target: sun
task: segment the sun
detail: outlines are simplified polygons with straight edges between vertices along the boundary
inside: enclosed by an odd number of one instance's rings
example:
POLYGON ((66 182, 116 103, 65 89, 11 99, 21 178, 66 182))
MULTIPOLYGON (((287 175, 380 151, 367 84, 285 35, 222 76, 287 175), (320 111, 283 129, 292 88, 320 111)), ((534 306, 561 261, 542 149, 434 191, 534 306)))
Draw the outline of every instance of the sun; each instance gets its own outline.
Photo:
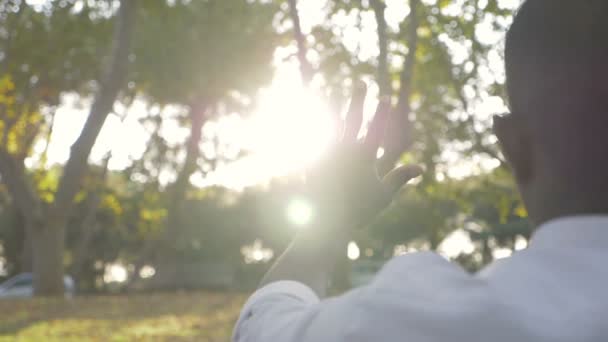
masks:
POLYGON ((318 160, 327 152, 337 136, 336 114, 332 113, 322 96, 303 86, 298 76, 291 73, 278 74, 270 87, 260 90, 254 109, 250 115, 239 120, 238 124, 225 125, 217 135, 225 137, 230 136, 232 141, 240 150, 246 152, 246 156, 216 170, 200 185, 219 184, 237 190, 269 181, 274 178, 300 172, 318 160))
POLYGON ((260 94, 259 106, 250 122, 250 139, 248 146, 254 153, 272 160, 269 167, 285 171, 299 170, 318 159, 326 152, 336 135, 336 128, 330 112, 321 97, 312 91, 300 86, 298 82, 279 83, 260 94))
POLYGON ((286 212, 288 220, 296 227, 300 227, 305 226, 310 223, 312 219, 314 214, 313 210, 313 206, 307 200, 299 198, 293 198, 288 204, 286 212))

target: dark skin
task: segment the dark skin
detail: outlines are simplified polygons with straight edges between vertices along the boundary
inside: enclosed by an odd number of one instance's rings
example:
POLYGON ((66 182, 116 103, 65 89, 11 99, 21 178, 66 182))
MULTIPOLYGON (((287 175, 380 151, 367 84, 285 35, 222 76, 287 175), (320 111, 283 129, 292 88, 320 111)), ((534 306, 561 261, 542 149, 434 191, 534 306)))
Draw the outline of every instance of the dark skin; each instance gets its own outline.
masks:
POLYGON ((608 25, 605 19, 608 12, 608 1, 602 0, 571 1, 567 0, 530 0, 523 2, 505 38, 505 63, 506 85, 512 114, 495 118, 494 129, 503 151, 512 168, 530 217, 536 226, 561 217, 587 215, 608 215, 608 159, 606 155, 608 144, 608 116, 606 112, 608 105, 608 87, 606 81, 608 74, 608 44, 605 38, 608 33, 608 25))
MULTIPOLYGON (((608 188, 605 173, 600 171, 602 162, 598 160, 584 164, 577 164, 572 162, 571 153, 579 154, 583 160, 589 155, 597 155, 597 153, 585 151, 583 147, 563 152, 563 157, 559 157, 560 153, 552 153, 548 150, 556 145, 556 140, 567 135, 560 132, 553 134, 543 134, 542 117, 555 117, 549 114, 541 113, 532 114, 515 113, 494 117, 494 131, 500 142, 502 150, 511 167, 530 218, 537 227, 549 221, 563 217, 586 215, 603 215, 608 214, 608 188), (592 169, 589 164, 595 164, 596 170, 592 169), (550 153, 553 157, 547 157, 550 153)), ((577 141, 570 140, 572 146, 577 146, 577 141)), ((598 140, 605 139, 598 136, 598 140)))

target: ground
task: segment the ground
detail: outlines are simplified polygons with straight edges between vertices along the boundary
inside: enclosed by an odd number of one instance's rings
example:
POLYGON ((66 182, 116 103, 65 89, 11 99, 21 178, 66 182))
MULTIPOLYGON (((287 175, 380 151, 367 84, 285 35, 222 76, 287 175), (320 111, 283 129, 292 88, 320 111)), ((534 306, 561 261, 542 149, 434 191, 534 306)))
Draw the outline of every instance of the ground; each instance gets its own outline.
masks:
POLYGON ((231 330, 246 296, 242 294, 226 293, 194 292, 192 293, 150 294, 78 297, 71 299, 44 299, 0 300, 0 342, 11 341, 34 342, 46 341, 50 342, 59 341, 69 342, 74 341, 203 341, 223 342, 230 340, 231 330))

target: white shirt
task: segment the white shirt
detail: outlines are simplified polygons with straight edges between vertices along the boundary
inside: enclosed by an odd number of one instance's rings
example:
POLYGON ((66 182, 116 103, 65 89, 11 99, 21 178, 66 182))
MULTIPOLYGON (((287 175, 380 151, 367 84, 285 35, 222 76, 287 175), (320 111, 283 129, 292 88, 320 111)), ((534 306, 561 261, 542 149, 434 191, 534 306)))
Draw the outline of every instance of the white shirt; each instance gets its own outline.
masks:
POLYGON ((342 341, 414 341, 418 342, 501 341, 608 341, 608 216, 582 216, 556 220, 542 226, 534 236, 528 249, 497 261, 475 275, 468 274, 458 266, 433 253, 421 253, 402 256, 390 260, 369 285, 349 292, 341 296, 320 301, 311 289, 300 283, 285 281, 270 284, 254 293, 245 305, 235 328, 233 341, 243 342, 342 341))

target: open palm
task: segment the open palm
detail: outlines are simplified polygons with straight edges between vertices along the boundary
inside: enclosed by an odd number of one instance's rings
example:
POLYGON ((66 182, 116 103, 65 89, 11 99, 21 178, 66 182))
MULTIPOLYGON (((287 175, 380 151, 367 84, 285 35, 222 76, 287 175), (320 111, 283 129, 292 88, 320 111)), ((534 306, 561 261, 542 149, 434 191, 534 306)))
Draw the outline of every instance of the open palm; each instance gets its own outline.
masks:
POLYGON ((380 101, 375 114, 364 139, 357 139, 363 120, 363 110, 366 93, 366 84, 358 81, 354 89, 350 107, 345 120, 342 138, 325 158, 311 169, 307 176, 307 185, 311 194, 318 207, 319 216, 325 220, 340 222, 350 227, 357 227, 368 222, 390 203, 395 193, 407 182, 421 173, 420 166, 404 166, 396 168, 383 177, 379 175, 376 166, 376 154, 384 139, 384 134, 391 111, 390 101, 384 98, 380 101))

